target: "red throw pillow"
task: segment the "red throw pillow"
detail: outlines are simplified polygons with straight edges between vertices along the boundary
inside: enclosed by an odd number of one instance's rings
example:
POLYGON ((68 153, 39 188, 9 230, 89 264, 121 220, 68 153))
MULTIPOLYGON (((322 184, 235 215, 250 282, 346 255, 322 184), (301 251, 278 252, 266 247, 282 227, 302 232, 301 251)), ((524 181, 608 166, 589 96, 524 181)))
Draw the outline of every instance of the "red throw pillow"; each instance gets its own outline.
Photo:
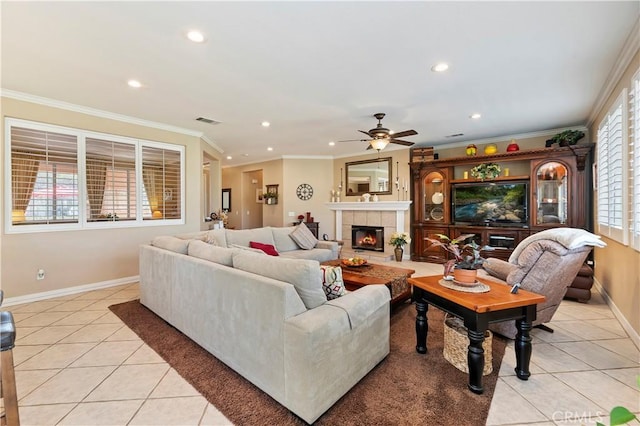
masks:
POLYGON ((259 249, 263 251, 267 254, 273 256, 279 256, 278 252, 277 251, 273 245, 260 243, 258 242, 250 241, 250 247, 253 248, 259 249))

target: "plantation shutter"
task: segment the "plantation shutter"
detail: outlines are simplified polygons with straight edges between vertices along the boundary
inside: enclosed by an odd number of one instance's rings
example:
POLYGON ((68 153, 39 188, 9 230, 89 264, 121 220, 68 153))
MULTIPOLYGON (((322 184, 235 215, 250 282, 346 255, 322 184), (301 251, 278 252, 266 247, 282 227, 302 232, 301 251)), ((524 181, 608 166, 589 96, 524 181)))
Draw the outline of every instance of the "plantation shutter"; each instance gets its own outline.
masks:
POLYGON ((88 211, 87 218, 88 222, 111 220, 136 220, 136 185, 135 162, 135 145, 130 143, 123 143, 93 138, 86 138, 86 176, 88 211))
POLYGON ((78 223, 79 215, 77 152, 77 136, 14 126, 11 129, 11 183, 12 225, 20 225, 57 223, 78 223))
POLYGON ((180 219, 182 214, 181 197, 182 186, 181 151, 159 147, 142 145, 142 175, 144 191, 143 206, 143 219, 180 219))
POLYGON ((626 148, 625 144, 625 113, 622 100, 625 95, 624 91, 602 122, 598 129, 598 218, 599 232, 626 244, 626 233, 622 230, 627 217, 627 209, 625 193, 627 185, 627 165, 625 161, 626 148))
POLYGON ((630 136, 629 140, 630 176, 630 218, 629 222, 630 234, 630 243, 636 250, 640 251, 640 71, 638 71, 632 79, 629 107, 629 126, 630 136))

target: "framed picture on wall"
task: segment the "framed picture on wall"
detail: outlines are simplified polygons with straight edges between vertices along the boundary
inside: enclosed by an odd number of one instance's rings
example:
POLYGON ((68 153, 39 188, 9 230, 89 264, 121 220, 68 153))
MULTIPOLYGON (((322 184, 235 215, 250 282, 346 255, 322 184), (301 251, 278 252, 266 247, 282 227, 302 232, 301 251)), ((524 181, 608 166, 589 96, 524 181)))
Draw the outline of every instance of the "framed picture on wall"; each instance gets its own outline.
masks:
POLYGON ((263 195, 263 191, 260 187, 260 189, 256 189, 256 203, 263 203, 264 201, 263 195))

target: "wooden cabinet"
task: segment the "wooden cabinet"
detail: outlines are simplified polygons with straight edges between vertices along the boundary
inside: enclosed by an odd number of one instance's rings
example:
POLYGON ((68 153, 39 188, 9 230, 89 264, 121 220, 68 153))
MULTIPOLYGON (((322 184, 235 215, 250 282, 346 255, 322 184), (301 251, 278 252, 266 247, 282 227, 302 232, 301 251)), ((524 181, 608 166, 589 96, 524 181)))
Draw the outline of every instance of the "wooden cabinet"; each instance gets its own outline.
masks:
POLYGON ((319 238, 319 222, 305 222, 305 224, 307 227, 313 234, 316 238, 319 238))
POLYGON ((435 234, 445 234, 452 238, 467 233, 475 234, 474 239, 483 249, 482 256, 507 259, 517 244, 529 235, 551 227, 565 226, 591 230, 592 217, 591 184, 591 155, 594 144, 582 144, 566 147, 547 148, 470 157, 461 157, 435 160, 431 158, 412 154, 410 165, 413 183, 411 187, 413 204, 411 221, 412 243, 411 259, 418 261, 445 262, 449 255, 438 247, 432 247, 424 238, 437 238, 435 234), (471 168, 482 163, 495 163, 501 166, 502 171, 499 177, 483 181, 504 183, 526 182, 528 186, 526 205, 526 222, 516 224, 488 222, 481 225, 457 222, 454 218, 453 189, 457 186, 481 181, 469 177, 471 168))

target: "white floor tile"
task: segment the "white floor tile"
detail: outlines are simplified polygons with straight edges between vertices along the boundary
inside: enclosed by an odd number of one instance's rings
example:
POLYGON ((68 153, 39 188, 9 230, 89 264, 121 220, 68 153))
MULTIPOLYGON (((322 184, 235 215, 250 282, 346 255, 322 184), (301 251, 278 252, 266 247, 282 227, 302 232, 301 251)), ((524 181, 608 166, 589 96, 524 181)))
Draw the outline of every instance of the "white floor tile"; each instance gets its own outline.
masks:
POLYGON ((503 378, 499 378, 496 386, 487 419, 486 426, 507 425, 514 425, 535 422, 543 422, 549 420, 539 410, 535 408, 533 401, 529 401, 517 392, 506 383, 503 378))
POLYGON ((597 369, 609 369, 631 367, 638 365, 637 363, 628 359, 590 341, 585 341, 581 342, 557 343, 552 344, 565 352, 597 369))
POLYGON ((79 404, 60 421, 59 425, 77 425, 81 426, 90 425, 103 425, 107 426, 114 425, 126 425, 132 418, 145 400, 139 400, 116 401, 96 402, 84 402, 79 404))
POLYGON ((610 340, 602 340, 594 341, 592 342, 607 349, 610 351, 625 357, 630 360, 634 361, 636 364, 640 364, 640 352, 633 342, 629 339, 614 339, 610 340))
POLYGON ((598 405, 602 406, 607 412, 616 406, 623 406, 634 412, 640 411, 640 390, 631 388, 601 371, 585 371, 587 372, 564 373, 556 373, 555 376, 593 401, 598 401, 598 405))
POLYGON ((172 368, 171 368, 153 391, 149 397, 150 398, 184 397, 185 396, 196 396, 200 395, 198 391, 183 378, 172 368))
POLYGON ((35 390, 20 401, 20 405, 34 405, 63 403, 80 402, 112 372, 115 367, 92 367, 90 368, 68 368, 60 372, 35 390))
POLYGON ((162 364, 147 364, 143 365, 127 365, 119 367, 86 398, 86 401, 106 401, 113 400, 144 399, 148 397, 164 376, 170 367, 162 364))
POLYGON ((551 344, 538 344, 532 352, 532 361, 537 365, 547 372, 576 371, 592 370, 594 368, 570 355, 551 344))
POLYGON ((36 426, 55 425, 68 413, 77 405, 75 403, 65 404, 51 404, 32 406, 19 406, 19 413, 21 426, 36 426))
POLYGON ((204 397, 200 396, 190 397, 155 399, 150 399, 146 401, 129 425, 198 425, 203 416, 208 403, 204 397))
POLYGON ((53 369, 67 367, 84 354, 91 350, 95 345, 95 343, 74 343, 72 344, 61 344, 53 345, 16 367, 16 370, 53 369))
POLYGON ((602 372, 612 377, 625 384, 634 390, 639 388, 638 381, 638 377, 640 377, 640 367, 635 367, 633 368, 618 369, 608 370, 602 370, 602 372))
POLYGON ((137 350, 142 344, 140 341, 124 341, 122 342, 103 342, 98 344, 89 351, 80 357, 71 364, 71 367, 77 367, 100 366, 113 365, 117 366, 121 364, 137 350))

